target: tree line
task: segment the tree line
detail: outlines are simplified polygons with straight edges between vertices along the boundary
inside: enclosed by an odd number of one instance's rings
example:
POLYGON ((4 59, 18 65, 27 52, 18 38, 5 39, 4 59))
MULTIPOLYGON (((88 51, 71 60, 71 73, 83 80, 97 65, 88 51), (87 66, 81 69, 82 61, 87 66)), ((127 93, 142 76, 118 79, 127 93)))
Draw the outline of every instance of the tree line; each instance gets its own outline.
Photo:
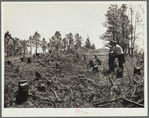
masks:
MULTIPOLYGON (((134 49, 136 45, 135 44, 136 39, 138 39, 141 32, 137 33, 136 31, 137 27, 141 25, 142 22, 140 17, 140 13, 138 12, 137 11, 135 15, 131 6, 129 10, 127 4, 122 4, 121 7, 117 8, 119 7, 115 4, 111 4, 107 11, 106 15, 105 13, 106 20, 103 24, 107 29, 105 33, 100 36, 100 40, 101 39, 105 41, 113 40, 117 41, 118 44, 122 47, 125 54, 133 55, 134 49), (130 20, 126 12, 130 10, 131 16, 130 20), (134 17, 135 24, 133 25, 132 17, 134 17)), ((109 45, 107 44, 109 43, 105 43, 105 46, 109 45)))
POLYGON ((51 51, 55 50, 58 51, 58 50, 70 52, 75 51, 79 51, 80 47, 81 48, 95 49, 95 44, 91 44, 89 37, 87 38, 85 43, 83 47, 82 44, 83 39, 80 34, 76 33, 74 36, 72 33, 66 34, 64 38, 61 37, 61 35, 60 31, 56 31, 54 35, 50 38, 48 43, 44 37, 41 41, 41 35, 36 31, 34 35, 33 36, 29 36, 29 39, 25 40, 25 39, 23 40, 16 37, 14 38, 12 37, 10 32, 8 30, 4 35, 5 54, 7 57, 10 56, 17 56, 22 55, 22 56, 27 54, 28 52, 28 48, 30 48, 30 54, 32 54, 32 51, 34 47, 36 55, 38 51, 38 47, 41 47, 43 51, 44 54, 46 50, 51 51))
MULTIPOLYGON (((139 12, 136 12, 136 14, 133 14, 133 10, 132 8, 128 9, 128 7, 126 4, 122 4, 119 8, 116 4, 113 4, 109 6, 109 7, 106 14, 105 13, 106 20, 103 24, 107 29, 105 33, 100 36, 100 39, 107 41, 112 40, 116 40, 118 44, 122 47, 125 54, 133 55, 134 50, 135 46, 137 47, 135 44, 136 39, 138 39, 140 34, 143 32, 136 32, 138 26, 142 26, 142 19, 139 17, 141 16, 139 12), (131 18, 129 18, 126 12, 128 11, 128 10, 131 11, 131 18), (134 17, 134 24, 133 26, 132 19, 133 15, 134 17)), ((41 41, 41 35, 36 31, 34 35, 29 37, 29 39, 25 40, 26 39, 23 40, 16 37, 14 39, 8 31, 4 34, 5 51, 6 56, 16 56, 26 54, 28 50, 27 50, 29 46, 30 48, 30 54, 32 54, 32 49, 35 47, 36 54, 39 46, 42 47, 43 53, 48 49, 48 51, 59 50, 67 51, 70 52, 74 50, 79 51, 80 47, 81 48, 95 49, 95 44, 91 44, 89 37, 86 40, 84 46, 82 46, 82 43, 83 39, 80 34, 76 33, 74 36, 72 33, 66 34, 64 38, 61 37, 61 35, 60 31, 56 31, 54 35, 49 38, 49 42, 48 43, 44 37, 41 41)), ((106 42, 105 46, 109 44, 107 43, 106 42)))

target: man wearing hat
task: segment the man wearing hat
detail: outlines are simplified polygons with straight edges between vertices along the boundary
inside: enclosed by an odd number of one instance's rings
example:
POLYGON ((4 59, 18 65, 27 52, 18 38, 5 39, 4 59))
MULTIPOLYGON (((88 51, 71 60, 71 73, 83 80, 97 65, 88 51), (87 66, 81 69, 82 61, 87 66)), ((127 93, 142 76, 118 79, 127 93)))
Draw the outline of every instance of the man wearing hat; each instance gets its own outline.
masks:
POLYGON ((109 55, 109 69, 110 73, 112 71, 114 71, 114 64, 115 58, 118 58, 119 68, 121 68, 123 72, 123 63, 125 63, 124 54, 123 50, 120 45, 118 45, 116 41, 112 40, 111 42, 110 40, 110 47, 109 45, 110 50, 109 55))

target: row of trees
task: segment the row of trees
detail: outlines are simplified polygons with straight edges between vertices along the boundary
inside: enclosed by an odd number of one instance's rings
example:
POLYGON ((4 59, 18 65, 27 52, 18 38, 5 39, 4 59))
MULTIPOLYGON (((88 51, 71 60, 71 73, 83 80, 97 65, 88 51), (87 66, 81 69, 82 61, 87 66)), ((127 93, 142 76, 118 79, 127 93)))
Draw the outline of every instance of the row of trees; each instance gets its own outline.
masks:
POLYGON ((7 31, 4 36, 4 38, 5 52, 6 56, 12 56, 25 55, 28 51, 28 46, 30 49, 30 54, 32 54, 32 51, 34 47, 37 55, 38 46, 39 47, 41 47, 43 51, 43 54, 46 50, 50 51, 57 50, 55 51, 61 50, 70 52, 75 51, 79 51, 80 47, 81 48, 95 49, 95 44, 91 44, 89 37, 87 39, 84 46, 82 46, 82 43, 83 39, 77 32, 73 37, 73 34, 72 33, 66 34, 64 38, 62 38, 60 32, 58 31, 55 32, 54 36, 52 36, 49 40, 49 42, 48 43, 44 37, 42 40, 40 40, 41 36, 37 31, 36 31, 34 35, 29 37, 29 39, 25 40, 21 40, 18 38, 13 38, 9 32, 7 31))
POLYGON ((18 38, 17 37, 13 38, 9 32, 7 31, 4 36, 4 46, 5 50, 4 48, 6 56, 17 56, 21 54, 25 54, 27 51, 27 41, 25 40, 21 40, 18 38))
POLYGON ((131 50, 131 55, 133 55, 133 50, 135 46, 135 42, 138 37, 139 36, 141 32, 136 34, 136 27, 141 24, 140 23, 141 21, 139 12, 136 12, 135 21, 135 25, 133 25, 132 20, 132 15, 133 11, 132 8, 130 8, 131 12, 131 21, 129 18, 127 14, 126 13, 128 6, 125 4, 121 4, 123 5, 119 8, 118 9, 117 5, 111 5, 108 9, 107 13, 105 14, 106 18, 106 20, 103 24, 107 29, 106 31, 100 38, 106 41, 112 40, 116 40, 118 43, 123 49, 126 55, 128 52, 130 55, 130 48, 131 50))

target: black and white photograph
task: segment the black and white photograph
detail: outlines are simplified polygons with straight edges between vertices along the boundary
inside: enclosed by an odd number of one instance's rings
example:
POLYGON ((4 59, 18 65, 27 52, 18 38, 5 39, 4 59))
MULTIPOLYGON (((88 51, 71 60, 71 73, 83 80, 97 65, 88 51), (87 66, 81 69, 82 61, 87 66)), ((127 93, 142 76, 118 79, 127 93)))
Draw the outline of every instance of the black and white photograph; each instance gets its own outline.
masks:
POLYGON ((2 85, 2 116, 11 117, 15 117, 22 116, 26 117, 37 116, 147 116, 148 111, 147 106, 148 102, 147 95, 148 91, 147 82, 147 1, 119 1, 115 2, 105 1, 98 1, 94 2, 90 1, 73 1, 49 2, 23 2, 1 2, 1 43, 2 77, 1 81, 2 85))

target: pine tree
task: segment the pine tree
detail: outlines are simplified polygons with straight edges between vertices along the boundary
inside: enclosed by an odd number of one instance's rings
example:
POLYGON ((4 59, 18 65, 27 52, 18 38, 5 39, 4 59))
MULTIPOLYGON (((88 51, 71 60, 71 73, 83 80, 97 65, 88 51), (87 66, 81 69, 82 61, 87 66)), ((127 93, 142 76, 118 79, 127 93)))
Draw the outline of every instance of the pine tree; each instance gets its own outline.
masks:
POLYGON ((107 28, 107 31, 101 36, 101 40, 102 39, 106 41, 112 40, 116 40, 119 45, 123 48, 124 52, 126 52, 129 46, 129 41, 131 38, 130 39, 131 34, 131 30, 133 30, 133 28, 127 15, 126 16, 127 5, 123 4, 119 9, 117 6, 118 5, 111 5, 108 9, 107 13, 105 15, 107 19, 105 20, 107 21, 102 24, 107 28))
POLYGON ((89 37, 86 39, 85 46, 85 48, 91 49, 91 43, 89 37))
POLYGON ((36 55, 37 53, 37 49, 40 44, 39 45, 40 41, 40 34, 36 31, 33 37, 33 40, 36 47, 36 55))

